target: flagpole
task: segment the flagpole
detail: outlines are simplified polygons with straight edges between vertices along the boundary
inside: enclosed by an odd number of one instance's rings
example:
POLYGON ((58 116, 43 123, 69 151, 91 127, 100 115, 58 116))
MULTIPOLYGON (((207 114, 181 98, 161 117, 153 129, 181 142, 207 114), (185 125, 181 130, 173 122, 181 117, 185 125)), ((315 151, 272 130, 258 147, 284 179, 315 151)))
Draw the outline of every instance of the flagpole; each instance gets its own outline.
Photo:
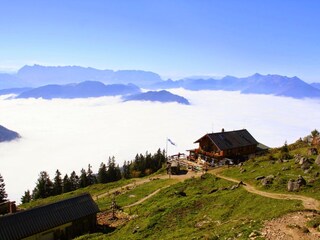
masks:
POLYGON ((166 138, 166 160, 168 160, 168 151, 167 153, 168 149, 168 138, 166 138))

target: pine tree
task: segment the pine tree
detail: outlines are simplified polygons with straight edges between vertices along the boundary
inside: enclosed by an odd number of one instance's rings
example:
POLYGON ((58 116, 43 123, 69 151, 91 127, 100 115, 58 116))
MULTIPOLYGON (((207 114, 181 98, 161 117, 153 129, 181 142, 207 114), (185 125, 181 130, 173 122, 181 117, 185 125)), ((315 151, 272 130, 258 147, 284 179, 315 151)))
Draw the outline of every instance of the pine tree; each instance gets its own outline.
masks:
POLYGON ((130 169, 130 164, 128 160, 128 162, 126 161, 125 160, 122 168, 122 174, 123 178, 127 179, 131 178, 130 169))
POLYGON ((106 165, 102 162, 100 165, 100 167, 98 171, 98 179, 97 179, 99 183, 106 183, 108 182, 108 178, 107 169, 106 165))
POLYGON ((78 175, 74 172, 76 171, 73 171, 70 176, 71 190, 71 191, 75 190, 79 188, 80 181, 78 175))
POLYGON ((88 182, 87 174, 84 168, 83 170, 82 168, 80 177, 79 182, 79 187, 82 188, 87 187, 89 185, 88 182))
POLYGON ((93 173, 91 169, 91 165, 89 163, 88 167, 87 174, 88 185, 92 185, 96 183, 97 182, 96 178, 93 174, 93 173))
POLYGON ((63 185, 62 192, 64 193, 72 191, 72 185, 71 181, 68 176, 67 174, 66 174, 63 179, 63 185))
POLYGON ((56 173, 53 184, 53 195, 58 195, 62 193, 62 183, 61 174, 59 170, 57 168, 56 173))
POLYGON ((0 203, 5 202, 7 197, 7 194, 5 190, 5 185, 4 180, 1 174, 0 175, 0 203))
POLYGON ((121 172, 119 166, 116 166, 115 162, 115 158, 114 157, 110 158, 109 156, 108 163, 107 176, 108 182, 113 182, 121 179, 121 172))
POLYGON ((32 199, 31 195, 29 190, 25 191, 25 192, 21 199, 21 203, 27 203, 31 201, 32 199))
POLYGON ((45 171, 41 171, 35 188, 33 191, 33 199, 44 198, 48 197, 53 195, 53 184, 49 177, 48 173, 45 171))

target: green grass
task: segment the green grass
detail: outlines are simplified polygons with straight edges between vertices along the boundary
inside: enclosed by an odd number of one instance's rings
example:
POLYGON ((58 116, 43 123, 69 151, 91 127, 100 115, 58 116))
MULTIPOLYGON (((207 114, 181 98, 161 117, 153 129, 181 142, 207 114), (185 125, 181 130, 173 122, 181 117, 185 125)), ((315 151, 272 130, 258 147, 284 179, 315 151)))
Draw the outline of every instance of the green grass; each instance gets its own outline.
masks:
POLYGON ((301 203, 297 201, 279 200, 266 198, 246 192, 242 187, 234 190, 222 190, 220 189, 232 187, 233 183, 214 177, 210 174, 206 174, 204 179, 199 178, 189 179, 184 182, 176 184, 162 190, 156 195, 147 200, 140 205, 124 210, 138 217, 130 221, 125 225, 108 234, 86 235, 78 239, 189 239, 226 239, 235 237, 238 239, 247 239, 251 232, 260 230, 263 224, 263 221, 274 218, 289 212, 302 209, 301 203))
POLYGON ((119 181, 105 184, 96 184, 70 192, 59 195, 46 198, 42 199, 38 199, 24 204, 19 205, 19 208, 24 209, 26 209, 51 203, 68 198, 84 193, 89 193, 93 196, 101 194, 111 190, 115 188, 124 186, 134 181, 134 179, 132 179, 126 180, 124 179, 119 181))
MULTIPOLYGON (((159 180, 154 180, 141 185, 137 185, 137 186, 131 189, 126 189, 125 187, 122 191, 121 189, 121 194, 116 196, 115 200, 118 206, 123 207, 134 203, 147 196, 157 190, 175 182, 177 181, 173 179, 157 179, 159 180)), ((105 210, 110 209, 113 194, 100 198, 99 197, 96 201, 101 211, 105 210)))
MULTIPOLYGON (((243 164, 245 165, 241 168, 247 170, 241 174, 240 168, 236 166, 225 170, 222 174, 226 176, 238 179, 249 183, 264 191, 267 191, 281 193, 288 193, 287 188, 287 184, 290 179, 296 180, 300 174, 307 182, 307 185, 301 188, 299 192, 290 192, 290 193, 303 195, 315 198, 320 200, 320 178, 315 176, 316 172, 320 172, 320 167, 313 163, 312 165, 312 169, 309 173, 305 173, 301 168, 301 165, 295 163, 295 159, 291 159, 287 162, 280 163, 278 160, 279 159, 269 160, 271 155, 249 160, 243 164), (264 176, 266 177, 270 175, 276 176, 272 184, 268 186, 262 186, 261 181, 257 181, 255 178, 259 176, 264 176), (315 180, 314 183, 310 183, 309 180, 315 180)), ((305 155, 308 148, 302 148, 290 152, 291 156, 298 152, 305 155)), ((317 156, 312 156, 307 158, 313 159, 317 156)), ((272 154, 274 158, 277 154, 272 154)))

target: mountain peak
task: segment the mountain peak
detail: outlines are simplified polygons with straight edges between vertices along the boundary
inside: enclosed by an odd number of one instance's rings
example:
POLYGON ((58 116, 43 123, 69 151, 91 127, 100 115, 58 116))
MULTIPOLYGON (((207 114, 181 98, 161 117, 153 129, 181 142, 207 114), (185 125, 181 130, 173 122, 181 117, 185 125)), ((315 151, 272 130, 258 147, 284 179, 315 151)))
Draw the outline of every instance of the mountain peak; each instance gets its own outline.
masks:
POLYGON ((18 133, 8 129, 0 125, 0 142, 9 141, 16 140, 14 139, 20 138, 20 135, 18 133))

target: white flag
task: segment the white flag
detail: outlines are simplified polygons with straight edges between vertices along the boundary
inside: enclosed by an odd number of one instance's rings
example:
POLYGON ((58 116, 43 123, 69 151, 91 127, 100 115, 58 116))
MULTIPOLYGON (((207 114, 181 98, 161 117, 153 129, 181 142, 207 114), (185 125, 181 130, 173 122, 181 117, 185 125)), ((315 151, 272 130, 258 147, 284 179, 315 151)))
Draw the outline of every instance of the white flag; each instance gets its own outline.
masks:
POLYGON ((168 138, 167 140, 173 145, 175 146, 177 145, 168 138))

